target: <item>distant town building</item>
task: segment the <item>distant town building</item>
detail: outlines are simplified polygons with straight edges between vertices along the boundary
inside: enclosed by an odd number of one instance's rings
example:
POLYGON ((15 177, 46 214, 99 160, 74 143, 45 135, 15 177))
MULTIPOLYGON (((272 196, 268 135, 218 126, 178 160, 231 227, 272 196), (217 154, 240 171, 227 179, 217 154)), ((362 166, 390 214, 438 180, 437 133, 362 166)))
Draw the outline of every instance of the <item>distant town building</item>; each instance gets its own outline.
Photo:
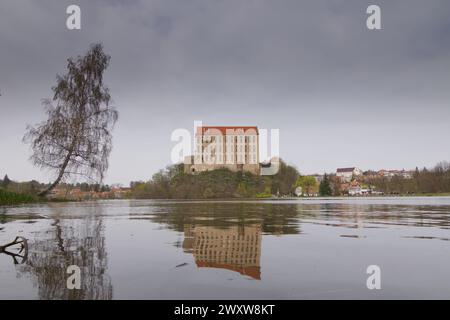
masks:
POLYGON ((353 177, 361 176, 362 175, 362 171, 359 168, 355 167, 349 167, 347 168, 338 168, 336 171, 336 176, 340 178, 341 180, 345 182, 349 182, 351 181, 353 177))
POLYGON ((348 189, 348 194, 351 196, 363 195, 367 195, 371 193, 371 190, 366 188, 362 188, 360 184, 358 182, 354 181, 350 184, 350 185, 348 189))
POLYGON ((378 171, 378 176, 389 178, 391 178, 395 176, 400 176, 406 179, 412 179, 414 171, 400 170, 387 170, 383 169, 378 171))
POLYGON ((223 168, 227 168, 232 171, 248 171, 254 174, 260 174, 259 151, 259 135, 257 126, 202 126, 197 128, 195 136, 195 143, 194 156, 186 157, 184 169, 186 173, 193 173, 218 169, 223 168))
POLYGON ((280 167, 280 158, 278 157, 272 157, 269 162, 264 162, 260 163, 260 175, 264 176, 267 175, 273 175, 277 173, 280 167))
POLYGON ((62 200, 63 199, 68 200, 72 200, 76 201, 83 200, 109 199, 124 199, 131 190, 131 188, 115 187, 108 191, 104 191, 100 190, 96 191, 92 190, 87 190, 83 191, 80 187, 63 186, 59 186, 52 190, 49 195, 50 198, 62 200))
POLYGON ((125 198, 126 195, 130 192, 131 192, 131 188, 116 187, 111 189, 111 193, 112 193, 115 199, 121 199, 125 198))

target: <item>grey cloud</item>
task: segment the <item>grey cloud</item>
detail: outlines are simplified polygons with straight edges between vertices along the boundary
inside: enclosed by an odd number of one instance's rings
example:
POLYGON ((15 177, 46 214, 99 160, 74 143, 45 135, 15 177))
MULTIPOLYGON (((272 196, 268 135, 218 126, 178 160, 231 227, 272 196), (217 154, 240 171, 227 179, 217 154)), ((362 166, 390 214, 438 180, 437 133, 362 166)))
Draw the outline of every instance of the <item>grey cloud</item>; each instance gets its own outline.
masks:
POLYGON ((133 179, 145 179, 170 160, 170 132, 177 127, 190 127, 195 119, 218 124, 254 124, 268 128, 281 128, 282 156, 306 172, 333 170, 335 166, 347 164, 368 167, 407 167, 432 164, 448 156, 435 139, 450 139, 450 129, 444 125, 450 118, 448 89, 450 60, 450 3, 446 1, 377 1, 382 10, 382 31, 370 31, 365 28, 366 7, 374 1, 227 0, 77 1, 82 9, 82 31, 65 30, 65 9, 72 1, 3 0, 0 4, 0 85, 1 91, 0 150, 8 149, 8 156, 0 158, 0 175, 4 171, 18 179, 38 178, 42 181, 49 178, 43 173, 39 173, 26 160, 29 151, 20 141, 25 125, 39 121, 44 117, 39 99, 50 96, 56 73, 64 73, 66 58, 84 53, 90 43, 102 40, 112 59, 107 79, 121 116, 116 132, 108 182, 127 182, 133 179))

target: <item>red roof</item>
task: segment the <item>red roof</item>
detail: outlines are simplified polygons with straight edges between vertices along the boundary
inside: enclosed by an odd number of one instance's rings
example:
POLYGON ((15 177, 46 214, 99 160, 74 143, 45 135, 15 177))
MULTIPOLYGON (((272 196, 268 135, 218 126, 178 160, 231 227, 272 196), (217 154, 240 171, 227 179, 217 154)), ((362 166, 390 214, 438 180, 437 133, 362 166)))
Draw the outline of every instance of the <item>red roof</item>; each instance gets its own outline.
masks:
POLYGON ((337 171, 338 173, 345 172, 353 172, 355 168, 356 167, 353 167, 349 168, 338 168, 337 171))
POLYGON ((197 127, 197 134, 201 134, 203 135, 207 130, 212 129, 219 130, 223 135, 227 135, 227 131, 232 130, 232 131, 237 130, 243 130, 245 134, 248 130, 255 130, 257 135, 258 134, 258 130, 257 126, 200 126, 202 127, 197 127))

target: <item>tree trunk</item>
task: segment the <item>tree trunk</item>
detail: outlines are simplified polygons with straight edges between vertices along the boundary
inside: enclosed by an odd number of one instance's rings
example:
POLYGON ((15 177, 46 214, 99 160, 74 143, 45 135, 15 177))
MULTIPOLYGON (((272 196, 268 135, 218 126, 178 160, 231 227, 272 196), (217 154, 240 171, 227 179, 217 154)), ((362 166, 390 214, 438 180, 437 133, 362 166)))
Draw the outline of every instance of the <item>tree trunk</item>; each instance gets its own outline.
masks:
POLYGON ((40 196, 44 197, 48 195, 60 182, 63 177, 67 166, 69 162, 72 155, 72 151, 69 151, 68 155, 66 157, 58 175, 57 179, 46 189, 38 194, 40 196))

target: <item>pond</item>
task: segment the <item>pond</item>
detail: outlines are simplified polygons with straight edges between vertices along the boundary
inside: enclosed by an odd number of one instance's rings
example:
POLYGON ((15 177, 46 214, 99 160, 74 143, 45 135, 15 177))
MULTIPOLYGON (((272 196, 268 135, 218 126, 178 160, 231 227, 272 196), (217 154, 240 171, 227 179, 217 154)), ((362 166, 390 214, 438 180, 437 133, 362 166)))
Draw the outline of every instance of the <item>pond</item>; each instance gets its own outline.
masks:
POLYGON ((10 242, 18 235, 27 239, 28 248, 19 252, 19 246, 10 247, 7 253, 0 253, 0 299, 360 299, 364 298, 373 299, 450 299, 450 197, 401 197, 395 198, 355 198, 241 201, 199 201, 117 200, 93 202, 39 204, 13 207, 0 207, 0 246, 10 242), (81 290, 67 288, 67 267, 77 265, 81 271, 81 290), (369 290, 366 283, 369 276, 366 269, 371 265, 379 266, 381 289, 369 290))

